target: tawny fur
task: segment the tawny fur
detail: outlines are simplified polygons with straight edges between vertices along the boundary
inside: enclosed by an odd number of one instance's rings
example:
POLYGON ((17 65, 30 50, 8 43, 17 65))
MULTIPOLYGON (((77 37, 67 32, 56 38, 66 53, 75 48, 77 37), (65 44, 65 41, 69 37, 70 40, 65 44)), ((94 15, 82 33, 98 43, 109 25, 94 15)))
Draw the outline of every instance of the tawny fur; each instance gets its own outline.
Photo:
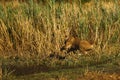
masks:
POLYGON ((87 51, 89 51, 93 49, 93 44, 92 44, 89 42, 85 40, 80 40, 78 37, 74 37, 70 36, 65 42, 65 46, 62 47, 61 50, 67 50, 67 52, 75 51, 76 50, 80 50, 82 53, 87 54, 87 51))

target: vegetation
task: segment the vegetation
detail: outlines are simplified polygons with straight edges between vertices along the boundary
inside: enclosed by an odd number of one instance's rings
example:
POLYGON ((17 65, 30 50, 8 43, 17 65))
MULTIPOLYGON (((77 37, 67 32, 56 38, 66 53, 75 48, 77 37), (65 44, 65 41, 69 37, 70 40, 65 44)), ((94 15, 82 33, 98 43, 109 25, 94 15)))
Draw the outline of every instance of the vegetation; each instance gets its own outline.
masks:
POLYGON ((44 60, 40 61, 41 60, 37 58, 31 59, 13 59, 9 59, 5 61, 2 62, 6 62, 2 64, 3 68, 3 79, 14 80, 14 79, 16 80, 20 79, 19 80, 25 79, 26 80, 32 80, 43 79, 47 80, 52 78, 52 80, 57 79, 64 80, 64 77, 67 80, 71 79, 75 80, 79 78, 79 77, 84 79, 85 77, 88 80, 89 80, 89 78, 88 76, 92 76, 90 75, 94 74, 93 77, 91 77, 91 79, 93 78, 99 80, 100 80, 99 77, 100 74, 102 78, 103 76, 103 79, 108 80, 109 78, 115 80, 112 78, 119 79, 120 77, 119 73, 120 67, 119 69, 120 63, 119 64, 120 59, 120 55, 108 55, 104 54, 99 56, 94 55, 88 56, 84 56, 84 55, 76 57, 77 56, 71 57, 71 55, 64 60, 60 60, 53 58, 48 58, 44 60), (109 77, 104 77, 107 75, 109 77), (15 73, 16 75, 16 76, 14 75, 15 73), (113 76, 113 77, 110 76, 114 75, 113 76), (98 74, 98 77, 95 76, 97 76, 98 74))
POLYGON ((92 79, 99 79, 99 77, 106 80, 111 79, 115 80, 116 79, 120 79, 120 67, 119 69, 120 63, 120 44, 119 46, 120 40, 120 0, 72 0, 71 2, 66 0, 65 1, 53 0, 44 0, 37 2, 32 1, 34 0, 29 0, 25 2, 14 1, 10 1, 0 4, 0 60, 2 64, 0 64, 1 67, 0 71, 0 75, 2 75, 3 80, 13 80, 24 79, 28 80, 28 76, 30 80, 42 79, 46 79, 57 80, 55 79, 66 80, 72 79, 74 80, 78 79, 83 79, 83 80, 91 78, 92 79), (70 54, 66 54, 64 52, 60 52, 60 49, 64 42, 66 35, 68 36, 71 35, 76 34, 80 39, 84 39, 90 41, 95 41, 95 49, 88 55, 84 55, 78 56, 77 54, 81 52, 74 52, 76 53, 71 52, 70 54), (48 55, 56 53, 59 57, 51 57, 48 55), (65 58, 61 59, 60 57, 62 57, 65 55, 65 58))

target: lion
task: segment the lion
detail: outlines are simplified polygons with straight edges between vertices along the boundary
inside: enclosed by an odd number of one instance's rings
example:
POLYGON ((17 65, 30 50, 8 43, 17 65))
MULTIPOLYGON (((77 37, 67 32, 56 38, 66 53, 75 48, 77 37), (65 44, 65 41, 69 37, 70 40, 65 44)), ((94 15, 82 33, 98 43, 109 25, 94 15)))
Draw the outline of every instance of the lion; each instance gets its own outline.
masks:
POLYGON ((83 54, 87 54, 87 52, 93 49, 93 45, 95 44, 89 42, 86 40, 81 40, 77 37, 70 36, 68 39, 66 39, 64 44, 66 44, 59 50, 64 51, 62 50, 67 50, 67 53, 69 53, 69 52, 78 50, 82 52, 83 54))

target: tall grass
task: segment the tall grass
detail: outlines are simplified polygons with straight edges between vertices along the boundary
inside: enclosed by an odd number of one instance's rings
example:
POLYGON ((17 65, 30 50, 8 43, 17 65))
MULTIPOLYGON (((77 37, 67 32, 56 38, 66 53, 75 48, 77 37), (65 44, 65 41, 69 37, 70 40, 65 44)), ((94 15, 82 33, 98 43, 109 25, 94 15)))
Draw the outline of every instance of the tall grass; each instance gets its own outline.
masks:
MULTIPOLYGON (((54 53, 61 54, 60 49, 64 42, 65 37, 70 35, 76 34, 80 39, 84 39, 90 41, 95 41, 95 51, 91 52, 100 54, 104 53, 108 54, 115 53, 119 53, 120 47, 119 42, 120 44, 120 11, 119 0, 108 0, 110 1, 102 0, 85 0, 86 2, 79 0, 77 1, 73 0, 71 4, 71 2, 60 1, 62 2, 56 2, 56 0, 47 0, 46 3, 41 2, 38 3, 31 0, 28 0, 27 2, 11 1, 4 4, 0 4, 0 56, 10 59, 8 58, 16 60, 15 61, 20 60, 20 64, 18 65, 22 65, 23 61, 25 61, 25 65, 38 64, 38 65, 42 64, 51 63, 47 65, 51 66, 56 67, 59 62, 59 61, 52 60, 50 62, 48 58, 48 61, 47 58, 49 54, 54 53), (45 59, 46 59, 46 61, 41 61, 45 59), (35 61, 34 63, 34 59, 36 59, 35 61)), ((74 63, 74 61, 70 60, 69 59, 69 63, 63 61, 63 63, 60 62, 61 65, 66 65, 64 64, 70 65, 74 63)), ((68 58, 78 61, 72 56, 68 56, 68 58)), ((85 65, 88 63, 86 61, 82 61, 87 63, 85 65)), ((76 63, 75 66, 79 63, 76 63)), ((98 61, 99 63, 99 59, 97 59, 98 61)), ((83 65, 85 64, 80 63, 83 65)), ((14 65, 14 60, 13 63, 14 65)))
POLYGON ((119 35, 120 27, 119 21, 120 23, 120 7, 117 1, 108 2, 98 1, 94 0, 88 3, 82 4, 81 4, 80 0, 79 3, 73 2, 72 4, 70 3, 57 3, 53 0, 48 1, 48 3, 46 4, 39 3, 39 4, 36 3, 31 0, 27 3, 11 2, 7 3, 4 7, 0 4, 0 25, 1 23, 0 32, 0 37, 1 35, 0 42, 0 51, 4 54, 2 55, 8 54, 21 55, 21 56, 25 54, 35 54, 44 56, 49 54, 53 52, 59 51, 60 48, 64 41, 65 35, 69 35, 70 31, 74 30, 76 31, 78 36, 82 39, 93 40, 95 40, 96 44, 96 50, 99 52, 103 51, 107 51, 107 53, 111 53, 117 51, 117 47, 119 42, 120 42, 120 37, 119 35), (115 48, 116 50, 111 49, 111 48, 115 48))

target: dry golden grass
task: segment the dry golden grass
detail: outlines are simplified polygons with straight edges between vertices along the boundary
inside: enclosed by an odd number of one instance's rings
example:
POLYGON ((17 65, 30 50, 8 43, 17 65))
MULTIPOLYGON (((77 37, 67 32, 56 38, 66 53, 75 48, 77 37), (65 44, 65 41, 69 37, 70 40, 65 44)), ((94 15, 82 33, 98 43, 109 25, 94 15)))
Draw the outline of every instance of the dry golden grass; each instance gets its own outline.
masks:
MULTIPOLYGON (((71 29, 75 29, 75 30, 82 40, 83 39, 87 39, 87 40, 91 38, 96 40, 97 46, 96 50, 99 52, 106 50, 106 47, 108 50, 109 42, 113 36, 116 36, 116 31, 118 36, 119 33, 119 23, 116 21, 112 23, 112 22, 105 23, 110 25, 106 25, 100 21, 103 19, 103 15, 109 15, 111 13, 116 14, 116 9, 115 9, 117 5, 115 3, 111 2, 102 2, 95 5, 95 3, 96 2, 92 1, 88 3, 83 4, 85 5, 80 6, 75 3, 71 4, 70 3, 58 4, 54 4, 50 3, 47 5, 51 6, 51 8, 49 12, 49 7, 43 6, 42 5, 43 9, 42 10, 39 6, 41 5, 35 4, 35 5, 36 15, 34 16, 30 14, 30 13, 26 15, 25 12, 21 6, 23 5, 19 3, 20 2, 14 2, 14 4, 9 2, 4 7, 3 13, 4 11, 6 15, 5 17, 8 17, 8 19, 4 19, 6 18, 0 20, 1 26, 1 31, 0 33, 1 37, 0 44, 0 49, 3 53, 7 53, 23 55, 25 53, 30 53, 42 55, 48 55, 53 52, 59 52, 59 50, 63 43, 65 38, 65 35, 69 35, 71 29), (10 9, 17 10, 19 11, 16 13, 11 13, 10 16, 8 15, 9 11, 6 10, 9 10, 7 5, 11 6, 10 9), (106 26, 106 30, 104 31, 101 26, 102 23, 104 27, 105 26, 106 26), (89 25, 93 32, 89 34, 89 31, 91 30, 88 29, 89 25), (101 8, 105 10, 106 11, 105 14, 102 12, 101 8), (97 17, 96 18, 94 11, 98 11, 95 13, 99 16, 97 17), (94 7, 98 6, 97 7, 97 8, 94 7), (26 17, 28 16, 29 18, 26 17), (81 12, 80 10, 81 8, 81 12), (83 24, 83 28, 82 26, 83 24)), ((32 7, 31 7, 27 4, 23 4, 27 7, 26 10, 27 13, 27 9, 32 11, 32 7)), ((114 42, 117 43, 119 42, 119 37, 117 37, 118 41, 114 42)), ((108 19, 112 19, 110 18, 112 17, 108 16, 108 19)), ((111 53, 113 52, 112 50, 111 53)))
MULTIPOLYGON (((120 7, 117 2, 113 1, 114 2, 106 2, 100 1, 96 2, 92 0, 88 3, 80 4, 82 3, 73 2, 72 4, 70 3, 65 2, 58 3, 52 2, 52 0, 48 1, 46 4, 33 2, 32 1, 32 0, 25 3, 26 2, 21 3, 17 1, 9 2, 9 1, 4 4, 5 5, 0 5, 0 55, 7 59, 13 58, 15 60, 21 60, 21 59, 29 62, 25 62, 28 63, 35 59, 39 59, 37 63, 42 64, 40 61, 46 59, 50 54, 55 53, 61 54, 60 49, 63 44, 64 44, 65 36, 75 31, 77 36, 81 39, 88 40, 95 40, 96 47, 95 45, 96 52, 92 52, 95 53, 97 52, 99 56, 103 53, 108 54, 119 53, 120 51, 120 45, 117 43, 120 43, 120 13, 120 7)), ((88 74, 92 74, 95 75, 94 72, 92 73, 88 73, 83 76, 91 76, 88 74)), ((57 63, 56 59, 50 62, 53 63, 53 67, 55 62, 57 63)), ((67 56, 71 58, 75 59, 74 58, 74 56, 67 56)), ((102 74, 97 73, 99 77, 102 74)), ((24 62, 21 62, 21 66, 22 64, 24 62)), ((104 75, 107 77, 107 74, 104 75)), ((109 78, 112 79, 114 78, 109 78)))
MULTIPOLYGON (((120 80, 120 75, 118 74, 110 74, 99 72, 87 72, 82 76, 80 76, 74 80, 120 80)), ((66 76, 62 76, 57 79, 59 80, 68 80, 70 79, 66 76)), ((50 80, 57 80, 54 78, 50 78, 50 80)))
POLYGON ((2 80, 2 67, 1 66, 2 64, 0 62, 0 80, 2 80))
MULTIPOLYGON (((82 76, 81 76, 75 80, 120 80, 120 75, 118 74, 110 74, 99 72, 88 72, 86 73, 82 76)), ((64 77, 60 77, 59 80, 70 80, 68 78, 63 76, 64 77)), ((49 79, 52 80, 57 80, 53 78, 54 79, 49 79)))
POLYGON ((120 80, 120 75, 118 74, 110 74, 99 72, 88 72, 86 73, 81 77, 77 80, 120 80))

